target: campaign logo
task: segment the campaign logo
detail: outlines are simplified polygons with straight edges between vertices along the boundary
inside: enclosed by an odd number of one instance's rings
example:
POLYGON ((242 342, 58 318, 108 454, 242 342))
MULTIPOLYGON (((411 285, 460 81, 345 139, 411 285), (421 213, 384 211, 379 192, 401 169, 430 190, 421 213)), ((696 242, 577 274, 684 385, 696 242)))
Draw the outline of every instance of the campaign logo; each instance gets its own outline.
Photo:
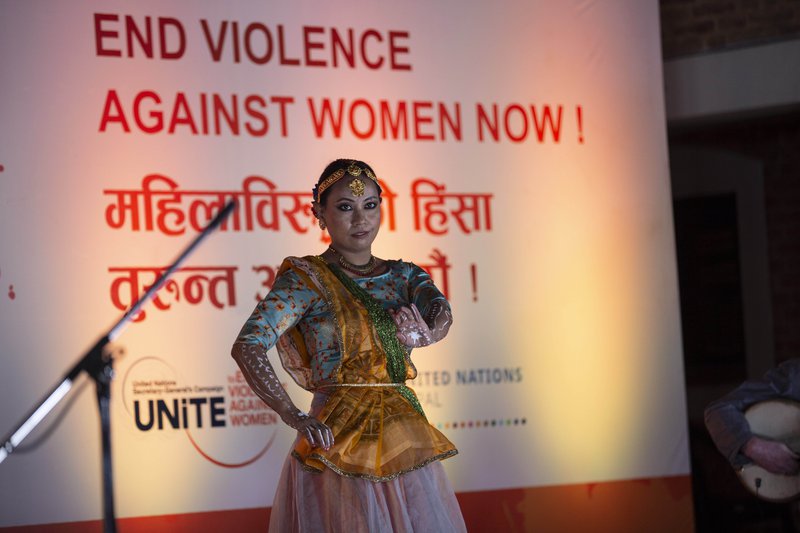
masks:
POLYGON ((122 381, 122 398, 124 406, 137 432, 186 438, 194 450, 211 463, 228 468, 240 468, 253 463, 263 456, 272 445, 280 425, 280 418, 254 394, 238 370, 225 377, 225 383, 198 383, 185 378, 170 364, 158 357, 144 357, 135 361, 127 370, 122 381))

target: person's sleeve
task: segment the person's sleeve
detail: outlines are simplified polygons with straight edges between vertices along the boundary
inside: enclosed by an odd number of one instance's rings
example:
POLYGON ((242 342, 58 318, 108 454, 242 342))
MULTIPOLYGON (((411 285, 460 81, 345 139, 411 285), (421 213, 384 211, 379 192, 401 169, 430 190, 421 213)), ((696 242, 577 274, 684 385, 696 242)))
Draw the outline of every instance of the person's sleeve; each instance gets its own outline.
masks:
POLYGON ((423 318, 427 318, 432 310, 432 305, 436 303, 450 311, 450 306, 448 301, 435 285, 430 275, 422 268, 412 263, 409 263, 410 268, 409 279, 409 301, 415 304, 423 318))
POLYGON ((800 400, 800 360, 790 360, 771 370, 760 380, 748 381, 720 399, 713 402, 706 408, 704 416, 706 426, 716 446, 734 467, 739 467, 751 462, 740 450, 753 435, 744 414, 749 407, 763 401, 778 399, 800 400))
POLYGON ((309 286, 297 272, 290 268, 278 276, 271 290, 262 301, 258 303, 254 310, 242 328, 234 344, 255 344, 260 346, 266 351, 273 347, 281 335, 298 323, 304 315, 319 299, 319 294, 309 286))

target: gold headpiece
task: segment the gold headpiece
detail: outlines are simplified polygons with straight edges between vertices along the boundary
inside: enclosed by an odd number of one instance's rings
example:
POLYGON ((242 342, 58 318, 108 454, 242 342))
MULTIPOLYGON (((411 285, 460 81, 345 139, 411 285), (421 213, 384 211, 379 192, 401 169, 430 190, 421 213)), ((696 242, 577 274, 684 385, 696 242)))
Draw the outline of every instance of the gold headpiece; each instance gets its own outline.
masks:
MULTIPOLYGON (((315 200, 319 201, 325 191, 347 174, 356 177, 360 176, 363 172, 366 176, 379 185, 378 180, 371 170, 359 166, 355 161, 351 161, 349 166, 345 169, 341 168, 335 171, 325 178, 317 187, 315 200)), ((356 184, 354 179, 351 189, 355 196, 361 196, 364 191, 364 184, 359 179, 360 185, 356 184)))
POLYGON ((357 197, 363 196, 365 192, 365 185, 363 181, 359 178, 355 178, 350 182, 348 186, 354 196, 357 197))

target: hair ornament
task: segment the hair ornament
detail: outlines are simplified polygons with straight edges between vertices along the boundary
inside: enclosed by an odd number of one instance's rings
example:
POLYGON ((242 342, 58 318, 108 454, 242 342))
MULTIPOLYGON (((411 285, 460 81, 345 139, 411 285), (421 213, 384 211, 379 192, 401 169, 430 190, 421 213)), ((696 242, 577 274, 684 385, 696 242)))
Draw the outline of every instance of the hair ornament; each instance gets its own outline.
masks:
MULTIPOLYGON (((314 188, 314 197, 315 201, 319 201, 323 193, 334 184, 347 174, 354 177, 359 177, 362 173, 378 185, 378 179, 370 169, 359 166, 355 161, 351 161, 347 168, 340 168, 333 172, 323 180, 314 188)), ((364 182, 360 180, 353 180, 349 187, 355 196, 360 196, 364 194, 365 186, 364 182)))

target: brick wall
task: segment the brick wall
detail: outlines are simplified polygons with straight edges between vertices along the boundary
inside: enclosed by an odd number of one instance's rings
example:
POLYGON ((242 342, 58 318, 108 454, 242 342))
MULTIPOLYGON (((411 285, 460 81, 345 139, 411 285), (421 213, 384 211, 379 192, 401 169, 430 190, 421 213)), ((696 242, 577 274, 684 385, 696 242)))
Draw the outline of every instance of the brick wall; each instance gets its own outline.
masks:
POLYGON ((731 151, 761 160, 764 165, 764 186, 771 292, 776 360, 781 361, 794 357, 800 357, 800 111, 772 117, 766 117, 738 122, 694 127, 677 132, 670 131, 670 144, 702 146, 731 151))
MULTIPOLYGON (((774 111, 759 117, 680 128, 670 128, 670 144, 677 143, 692 146, 705 146, 731 151, 761 160, 764 165, 764 187, 776 357, 778 361, 800 356, 800 112, 784 113, 774 111)), ((791 38, 800 38, 800 0, 660 0, 663 56, 665 60, 677 57, 755 45, 791 38)))
POLYGON ((735 47, 746 46, 795 37, 800 37, 800 1, 796 0, 660 0, 663 57, 666 59, 735 47))

